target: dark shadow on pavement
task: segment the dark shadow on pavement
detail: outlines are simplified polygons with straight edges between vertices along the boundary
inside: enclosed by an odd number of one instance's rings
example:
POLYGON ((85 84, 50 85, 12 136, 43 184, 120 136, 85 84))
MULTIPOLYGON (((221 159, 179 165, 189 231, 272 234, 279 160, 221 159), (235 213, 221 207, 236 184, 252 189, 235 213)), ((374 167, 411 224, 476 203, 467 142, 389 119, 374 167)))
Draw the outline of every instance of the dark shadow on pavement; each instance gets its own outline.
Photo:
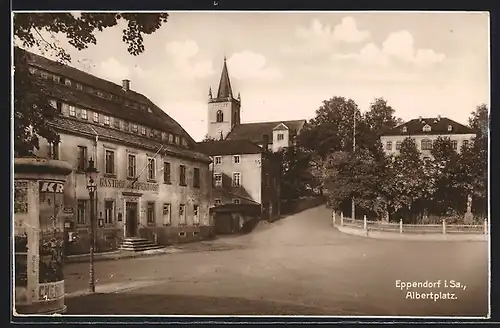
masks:
POLYGON ((263 300, 249 300, 241 298, 231 298, 227 297, 221 298, 216 297, 181 295, 159 295, 124 293, 111 293, 109 294, 96 294, 74 297, 66 299, 67 314, 72 315, 330 315, 318 308, 271 302, 263 300))

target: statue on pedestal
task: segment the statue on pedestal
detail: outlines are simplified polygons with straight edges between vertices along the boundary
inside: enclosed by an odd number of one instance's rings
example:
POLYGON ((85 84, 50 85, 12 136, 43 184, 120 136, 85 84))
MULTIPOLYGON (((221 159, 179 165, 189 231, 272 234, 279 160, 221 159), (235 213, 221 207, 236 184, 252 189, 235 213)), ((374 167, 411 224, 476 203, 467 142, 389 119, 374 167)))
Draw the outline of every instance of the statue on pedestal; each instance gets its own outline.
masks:
POLYGON ((467 198, 467 209, 465 214, 464 219, 465 224, 472 224, 473 222, 473 215, 471 211, 472 203, 472 196, 469 194, 467 198))

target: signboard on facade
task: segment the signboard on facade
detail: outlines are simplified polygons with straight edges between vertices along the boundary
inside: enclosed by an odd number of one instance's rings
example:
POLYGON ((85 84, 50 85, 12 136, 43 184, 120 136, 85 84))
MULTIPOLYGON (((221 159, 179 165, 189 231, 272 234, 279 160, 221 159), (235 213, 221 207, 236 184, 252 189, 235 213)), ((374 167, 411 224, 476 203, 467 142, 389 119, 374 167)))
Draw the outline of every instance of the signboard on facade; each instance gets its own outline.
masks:
POLYGON ((116 188, 123 189, 157 192, 159 188, 159 184, 155 183, 136 182, 132 181, 119 180, 111 178, 100 178, 100 187, 116 188))
POLYGON ((39 184, 39 191, 42 193, 63 193, 64 191, 64 184, 60 182, 46 181, 40 181, 39 184))

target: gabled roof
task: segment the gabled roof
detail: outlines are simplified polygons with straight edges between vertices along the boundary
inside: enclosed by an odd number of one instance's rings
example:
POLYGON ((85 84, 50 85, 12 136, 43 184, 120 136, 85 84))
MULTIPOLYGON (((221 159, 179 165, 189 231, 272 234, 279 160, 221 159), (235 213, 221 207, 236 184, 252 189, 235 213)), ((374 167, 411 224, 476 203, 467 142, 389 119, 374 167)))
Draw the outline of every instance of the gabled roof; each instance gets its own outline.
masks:
POLYGON ((285 124, 281 123, 272 129, 274 130, 272 131, 283 130, 289 130, 289 129, 285 124))
POLYGON ((471 128, 445 117, 434 117, 432 118, 421 118, 413 119, 398 126, 382 134, 382 136, 416 135, 439 135, 462 134, 473 134, 475 133, 471 128), (425 125, 429 125, 431 129, 428 131, 424 131, 423 128, 425 125), (451 130, 449 130, 449 126, 451 126, 451 130))
POLYGON ((255 143, 262 143, 264 134, 269 136, 269 143, 272 143, 272 137, 273 129, 282 124, 286 125, 286 127, 293 133, 297 135, 306 123, 306 120, 291 120, 289 121, 259 122, 240 124, 234 126, 232 131, 228 135, 226 138, 228 140, 242 140, 242 139, 251 141, 255 143))
POLYGON ((223 188, 212 188, 212 193, 211 197, 216 199, 217 198, 224 199, 222 198, 229 199, 240 198, 242 201, 242 203, 259 205, 261 204, 257 202, 248 197, 231 192, 223 188))
POLYGON ((197 142, 196 150, 202 153, 212 156, 232 155, 245 154, 253 154, 262 153, 264 150, 257 145, 247 140, 218 140, 220 141, 215 141, 197 142))
POLYGON ((84 122, 76 119, 64 117, 57 117, 49 123, 57 130, 81 135, 81 134, 94 137, 97 134, 99 138, 120 143, 130 144, 140 148, 153 150, 156 151, 162 147, 161 153, 172 155, 198 161, 209 163, 210 159, 207 155, 199 152, 184 148, 177 147, 163 143, 160 141, 134 134, 88 122, 84 122))
POLYGON ((220 80, 217 94, 217 98, 232 98, 232 90, 228 71, 226 62, 226 58, 224 56, 224 62, 220 80))
POLYGON ((75 68, 49 59, 22 49, 28 56, 28 60, 30 65, 47 71, 62 77, 66 77, 75 82, 115 95, 121 99, 125 99, 142 104, 151 109, 151 113, 140 108, 134 108, 127 106, 122 102, 120 103, 114 100, 107 99, 76 88, 64 85, 64 83, 54 83, 51 81, 44 82, 56 98, 78 105, 85 107, 114 116, 166 132, 170 132, 185 138, 191 146, 194 146, 194 141, 191 137, 182 127, 182 126, 145 96, 132 90, 124 91, 122 86, 95 76, 75 68))

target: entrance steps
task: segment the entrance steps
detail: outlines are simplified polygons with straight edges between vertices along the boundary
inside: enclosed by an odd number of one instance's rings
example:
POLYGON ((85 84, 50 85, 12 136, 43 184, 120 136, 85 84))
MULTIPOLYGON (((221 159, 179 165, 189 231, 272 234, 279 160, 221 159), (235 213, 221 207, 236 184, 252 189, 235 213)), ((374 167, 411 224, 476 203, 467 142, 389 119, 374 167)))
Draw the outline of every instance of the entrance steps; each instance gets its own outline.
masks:
POLYGON ((163 246, 157 244, 145 238, 137 237, 126 237, 122 242, 119 248, 120 250, 131 251, 137 252, 150 250, 163 248, 163 246))

